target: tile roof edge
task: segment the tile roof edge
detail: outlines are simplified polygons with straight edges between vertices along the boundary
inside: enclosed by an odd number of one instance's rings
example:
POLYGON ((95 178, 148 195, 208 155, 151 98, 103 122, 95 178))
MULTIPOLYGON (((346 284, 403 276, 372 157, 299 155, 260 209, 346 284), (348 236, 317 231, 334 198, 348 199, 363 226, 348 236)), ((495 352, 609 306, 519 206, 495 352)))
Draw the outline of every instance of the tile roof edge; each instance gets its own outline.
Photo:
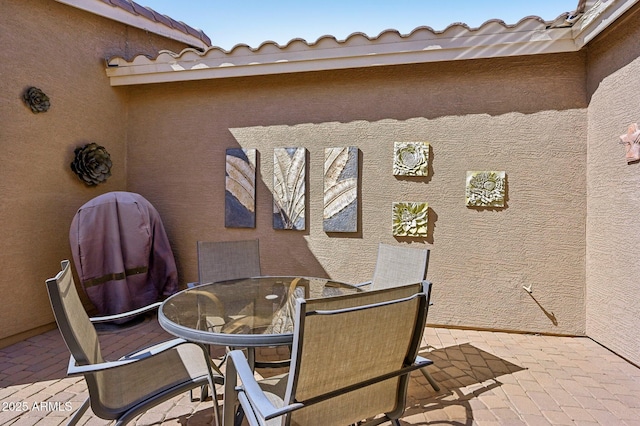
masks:
POLYGON ((195 48, 204 49, 211 47, 211 40, 202 30, 194 28, 182 22, 161 14, 154 10, 129 0, 55 0, 61 3, 119 22, 151 32, 186 44, 195 48))
POLYGON ((107 60, 107 73, 113 86, 123 85, 276 74, 404 64, 569 52, 577 51, 640 0, 598 0, 593 7, 583 12, 576 11, 563 13, 552 21, 546 21, 538 16, 527 16, 511 26, 498 19, 491 19, 474 29, 463 23, 455 23, 438 32, 427 26, 418 27, 404 35, 394 29, 384 30, 374 38, 356 31, 341 41, 330 35, 319 37, 314 43, 296 37, 283 45, 266 40, 255 49, 245 44, 238 44, 227 50, 214 45, 203 51, 185 49, 181 52, 160 51, 155 59, 139 56, 130 61, 116 57, 107 60))
MULTIPOLYGON (((205 56, 211 51, 217 51, 226 55, 233 55, 236 50, 247 51, 258 54, 264 49, 272 50, 275 48, 282 51, 285 51, 294 45, 300 45, 311 49, 316 48, 322 44, 326 45, 329 42, 335 43, 336 47, 340 47, 348 44, 355 39, 363 39, 367 42, 374 44, 378 42, 383 43, 382 39, 388 39, 392 36, 401 41, 409 39, 419 32, 428 32, 434 35, 434 38, 445 36, 447 32, 452 32, 461 29, 471 34, 487 29, 487 27, 494 24, 498 25, 507 30, 516 28, 528 21, 534 21, 541 24, 540 28, 546 28, 551 21, 546 21, 540 17, 531 15, 523 18, 515 24, 506 24, 503 20, 497 19, 492 19, 488 20, 478 27, 473 28, 464 23, 452 23, 442 30, 435 30, 429 26, 420 26, 413 29, 408 33, 402 35, 397 29, 387 29, 382 31, 376 36, 370 36, 362 32, 354 32, 348 35, 344 40, 338 40, 334 35, 325 35, 318 37, 315 41, 310 42, 302 38, 293 38, 283 45, 271 40, 264 41, 257 47, 252 47, 243 43, 238 43, 228 50, 218 46, 212 45, 202 52, 197 52, 200 56, 205 56)), ((147 59, 153 61, 163 54, 169 54, 178 59, 183 53, 194 52, 188 48, 180 52, 174 52, 166 50, 160 51, 156 57, 147 59)), ((566 13, 560 16, 568 16, 566 13)))

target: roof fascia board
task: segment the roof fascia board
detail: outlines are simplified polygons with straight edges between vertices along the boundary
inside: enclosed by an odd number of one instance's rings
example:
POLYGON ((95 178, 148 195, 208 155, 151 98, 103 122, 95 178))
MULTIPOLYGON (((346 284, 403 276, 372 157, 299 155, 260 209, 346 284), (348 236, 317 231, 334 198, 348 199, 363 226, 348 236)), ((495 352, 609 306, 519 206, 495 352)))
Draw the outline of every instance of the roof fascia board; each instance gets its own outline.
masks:
POLYGON ((606 0, 604 1, 598 0, 591 9, 588 10, 576 23, 572 28, 572 34, 578 49, 582 48, 624 14, 640 0, 606 0))
POLYGON ((143 16, 138 15, 134 15, 124 10, 101 1, 73 0, 55 0, 61 3, 131 26, 174 40, 185 43, 187 45, 202 49, 207 49, 208 47, 204 42, 197 37, 190 35, 176 29, 173 29, 160 23, 151 21, 143 16))
POLYGON ((464 27, 452 27, 440 35, 426 28, 403 38, 394 32, 383 34, 373 42, 365 36, 353 36, 341 43, 332 38, 322 39, 311 47, 301 40, 292 42, 283 48, 273 44, 262 45, 256 52, 245 46, 238 46, 230 52, 225 52, 218 48, 213 48, 201 53, 189 48, 177 55, 164 51, 154 60, 139 55, 130 63, 121 58, 111 59, 107 72, 112 86, 263 75, 393 65, 448 61, 566 52, 577 50, 570 28, 555 28, 547 29, 538 20, 517 30, 509 29, 498 23, 492 24, 480 31, 471 31, 464 27))

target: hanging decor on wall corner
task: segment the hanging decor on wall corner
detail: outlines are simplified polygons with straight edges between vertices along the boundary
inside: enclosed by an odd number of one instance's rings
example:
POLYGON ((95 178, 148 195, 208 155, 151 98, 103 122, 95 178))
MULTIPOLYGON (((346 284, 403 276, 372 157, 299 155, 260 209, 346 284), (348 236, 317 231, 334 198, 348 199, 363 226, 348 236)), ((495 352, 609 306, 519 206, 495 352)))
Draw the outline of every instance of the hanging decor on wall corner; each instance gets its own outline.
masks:
POLYGON ((626 146, 626 159, 628 164, 634 163, 640 161, 640 129, 637 123, 632 123, 628 128, 627 133, 620 136, 621 142, 623 144, 626 146))
POLYGON ((306 148, 299 147, 295 148, 274 148, 273 208, 273 229, 305 230, 306 190, 306 148))
POLYGON ((95 186, 106 181, 111 175, 112 162, 109 154, 105 148, 95 143, 90 143, 76 148, 74 152, 74 158, 70 166, 73 172, 88 186, 95 186))
POLYGON ((404 237, 427 237, 428 231, 428 203, 424 202, 394 202, 392 206, 392 220, 393 226, 392 228, 393 236, 404 237))
POLYGON ((429 153, 429 143, 423 142, 394 142, 394 149, 393 176, 418 176, 423 177, 428 175, 429 153))
POLYGON ((35 115, 35 113, 46 112, 50 107, 50 99, 43 91, 38 88, 34 87, 29 87, 24 91, 23 95, 23 99, 26 104, 31 110, 35 115))
POLYGON ((324 232, 357 232, 358 224, 358 147, 350 147, 325 148, 324 179, 324 195, 323 228, 324 232))
POLYGON ((466 184, 466 207, 505 207, 506 189, 506 173, 503 171, 467 171, 466 184))
POLYGON ((255 228, 256 220, 256 189, 255 185, 256 179, 257 149, 233 148, 228 148, 226 152, 225 185, 225 227, 230 228, 255 228))

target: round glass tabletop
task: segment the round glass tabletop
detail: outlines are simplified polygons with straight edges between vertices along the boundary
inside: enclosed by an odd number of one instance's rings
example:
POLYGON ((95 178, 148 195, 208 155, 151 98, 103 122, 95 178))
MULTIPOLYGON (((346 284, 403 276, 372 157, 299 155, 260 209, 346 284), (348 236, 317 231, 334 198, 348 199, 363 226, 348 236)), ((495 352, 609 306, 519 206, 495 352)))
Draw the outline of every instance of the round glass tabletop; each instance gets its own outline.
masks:
POLYGON ((357 287, 323 278, 297 277, 255 277, 201 285, 184 290, 168 298, 160 308, 158 318, 162 327, 171 334, 193 341, 208 344, 242 347, 281 345, 291 344, 293 337, 293 319, 296 298, 310 298, 329 297, 363 291, 357 287))

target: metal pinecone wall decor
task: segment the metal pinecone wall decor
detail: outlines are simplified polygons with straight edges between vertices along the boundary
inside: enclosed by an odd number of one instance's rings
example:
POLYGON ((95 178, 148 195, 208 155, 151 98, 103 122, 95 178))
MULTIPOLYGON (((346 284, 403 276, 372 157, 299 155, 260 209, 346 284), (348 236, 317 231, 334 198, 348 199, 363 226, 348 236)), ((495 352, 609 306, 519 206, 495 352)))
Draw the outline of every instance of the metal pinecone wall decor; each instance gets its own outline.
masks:
POLYGON ((109 154, 105 148, 95 143, 90 143, 76 148, 74 152, 75 156, 71 164, 72 171, 88 186, 94 186, 107 180, 111 175, 112 162, 109 154))
POLYGON ((32 111, 34 113, 46 112, 50 107, 50 100, 48 96, 38 88, 34 87, 28 87, 23 94, 23 100, 32 111))

